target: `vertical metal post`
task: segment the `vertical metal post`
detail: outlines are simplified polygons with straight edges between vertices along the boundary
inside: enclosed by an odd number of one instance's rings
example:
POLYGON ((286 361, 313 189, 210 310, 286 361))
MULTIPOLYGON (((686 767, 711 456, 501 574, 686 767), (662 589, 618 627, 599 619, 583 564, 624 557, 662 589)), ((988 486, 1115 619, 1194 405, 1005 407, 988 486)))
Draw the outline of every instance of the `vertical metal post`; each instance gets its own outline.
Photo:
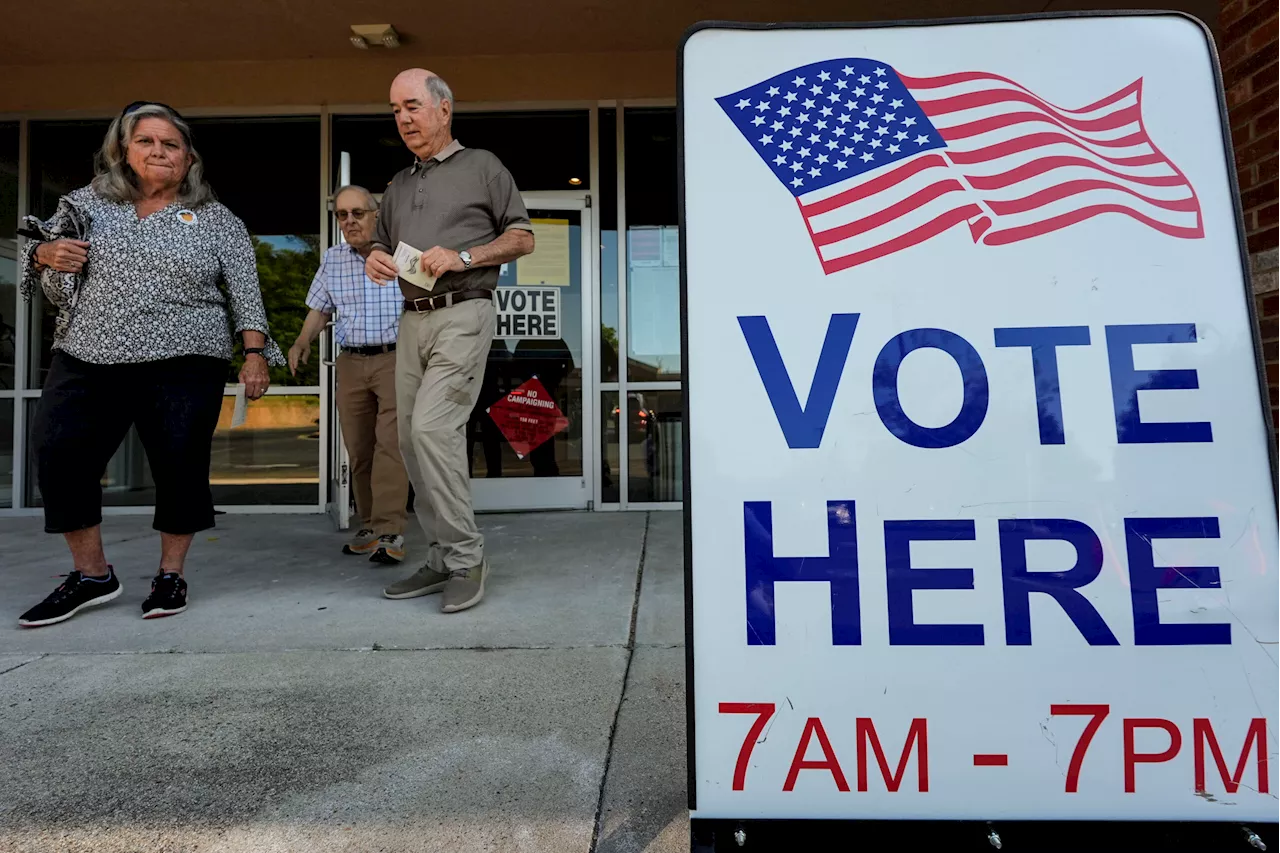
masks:
MULTIPOLYGON (((329 439, 331 416, 330 410, 333 400, 329 387, 328 368, 325 364, 321 346, 320 366, 320 417, 318 507, 321 512, 325 511, 328 503, 329 477, 332 456, 329 439)), ((319 247, 322 254, 328 248, 329 226, 328 192, 331 168, 330 117, 327 104, 320 107, 320 119, 319 232, 319 247)))
MULTIPOLYGON (((31 305, 18 294, 15 324, 15 376, 13 456, 12 491, 12 508, 17 509, 26 506, 27 404, 23 392, 28 385, 31 314, 31 305)), ((18 174, 18 222, 30 211, 29 119, 24 118, 19 121, 18 174)), ((25 239, 19 236, 17 244, 20 258, 25 239)), ((19 268, 18 277, 22 274, 19 268)))
POLYGON ((618 379, 619 419, 619 452, 620 456, 619 487, 619 497, 620 509, 626 510, 629 499, 629 464, 630 458, 628 429, 629 424, 628 367, 629 338, 628 333, 628 296, 629 292, 628 271, 628 244, 626 216, 624 106, 619 102, 616 112, 617 233, 618 293, 619 375, 618 379))
MULTIPOLYGON (((584 387, 584 409, 595 413, 585 423, 584 429, 591 429, 593 434, 591 459, 584 459, 584 473, 589 477, 590 509, 598 509, 602 502, 603 457, 605 452, 601 427, 603 406, 601 383, 601 304, 603 296, 603 283, 601 277, 601 257, 602 245, 600 215, 594 215, 598 209, 600 172, 599 154, 599 107, 593 105, 589 111, 589 163, 590 189, 588 195, 588 207, 592 212, 590 233, 584 232, 584 241, 590 241, 590 333, 584 341, 584 363, 590 365, 592 380, 589 387, 584 387)), ((583 299, 587 298, 587 288, 583 287, 583 299)))

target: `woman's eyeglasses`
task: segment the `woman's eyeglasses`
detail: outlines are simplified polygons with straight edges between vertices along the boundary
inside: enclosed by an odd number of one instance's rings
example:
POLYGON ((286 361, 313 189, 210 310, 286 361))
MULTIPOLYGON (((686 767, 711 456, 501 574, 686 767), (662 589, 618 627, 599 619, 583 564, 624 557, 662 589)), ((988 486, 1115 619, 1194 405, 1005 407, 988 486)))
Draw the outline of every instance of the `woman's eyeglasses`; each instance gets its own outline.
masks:
POLYGON ((121 118, 148 106, 155 106, 160 107, 168 111, 181 120, 182 116, 177 110, 166 104, 160 102, 144 101, 135 101, 125 107, 121 114, 121 118))

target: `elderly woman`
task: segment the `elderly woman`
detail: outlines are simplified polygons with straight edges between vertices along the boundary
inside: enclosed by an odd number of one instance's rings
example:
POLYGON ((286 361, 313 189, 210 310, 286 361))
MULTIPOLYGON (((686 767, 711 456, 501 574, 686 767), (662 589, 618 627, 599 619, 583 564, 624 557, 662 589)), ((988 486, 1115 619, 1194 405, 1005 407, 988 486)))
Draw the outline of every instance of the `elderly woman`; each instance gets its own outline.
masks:
POLYGON ((156 488, 154 526, 161 534, 160 566, 142 607, 144 619, 172 615, 186 610, 185 558, 195 533, 215 525, 209 480, 211 443, 221 408, 232 345, 232 325, 244 342, 245 360, 240 376, 250 400, 260 398, 269 387, 268 364, 285 364, 279 348, 271 341, 256 272, 255 253, 244 223, 216 200, 203 178, 202 160, 192 145, 191 128, 175 110, 160 103, 132 103, 112 122, 96 159, 94 181, 66 197, 58 210, 73 209, 87 225, 86 240, 66 238, 28 245, 24 257, 24 286, 39 280, 47 294, 64 285, 70 293, 55 342, 52 363, 34 419, 33 437, 47 532, 65 535, 74 569, 54 592, 19 618, 23 627, 61 623, 84 608, 106 603, 122 594, 121 583, 105 557, 101 537, 101 476, 131 426, 135 426, 148 458, 156 488))

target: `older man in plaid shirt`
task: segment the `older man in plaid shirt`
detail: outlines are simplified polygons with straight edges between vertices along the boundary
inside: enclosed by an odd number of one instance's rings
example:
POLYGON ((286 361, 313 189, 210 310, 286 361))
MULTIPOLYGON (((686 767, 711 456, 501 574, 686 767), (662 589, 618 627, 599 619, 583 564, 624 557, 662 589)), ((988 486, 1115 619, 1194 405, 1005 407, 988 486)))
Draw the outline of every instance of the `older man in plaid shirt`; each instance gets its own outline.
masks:
POLYGON ((288 356, 292 370, 308 360, 312 342, 337 311, 335 335, 341 350, 337 360, 337 404, 342 431, 351 461, 351 476, 361 525, 354 537, 343 548, 344 554, 368 554, 373 562, 398 563, 406 557, 403 536, 409 483, 399 447, 395 383, 396 361, 395 350, 403 299, 395 288, 381 287, 365 275, 365 262, 372 248, 378 205, 370 192, 360 186, 347 186, 335 195, 335 212, 346 242, 326 250, 305 302, 311 310, 288 356))

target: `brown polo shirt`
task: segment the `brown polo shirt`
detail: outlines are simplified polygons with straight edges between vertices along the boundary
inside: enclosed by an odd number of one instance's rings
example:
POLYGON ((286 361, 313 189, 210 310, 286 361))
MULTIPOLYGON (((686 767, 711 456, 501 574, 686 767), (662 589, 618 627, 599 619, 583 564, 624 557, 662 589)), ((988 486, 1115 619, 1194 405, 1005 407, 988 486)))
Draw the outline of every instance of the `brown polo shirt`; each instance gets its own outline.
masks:
MULTIPOLYGON (((393 254, 400 241, 424 252, 436 246, 458 251, 489 243, 510 229, 533 230, 528 215, 512 176, 495 155, 485 150, 465 148, 456 140, 436 155, 398 172, 384 193, 373 246, 393 254)), ((430 292, 402 280, 398 282, 406 298, 477 289, 495 289, 501 268, 493 266, 443 274, 430 292)))

